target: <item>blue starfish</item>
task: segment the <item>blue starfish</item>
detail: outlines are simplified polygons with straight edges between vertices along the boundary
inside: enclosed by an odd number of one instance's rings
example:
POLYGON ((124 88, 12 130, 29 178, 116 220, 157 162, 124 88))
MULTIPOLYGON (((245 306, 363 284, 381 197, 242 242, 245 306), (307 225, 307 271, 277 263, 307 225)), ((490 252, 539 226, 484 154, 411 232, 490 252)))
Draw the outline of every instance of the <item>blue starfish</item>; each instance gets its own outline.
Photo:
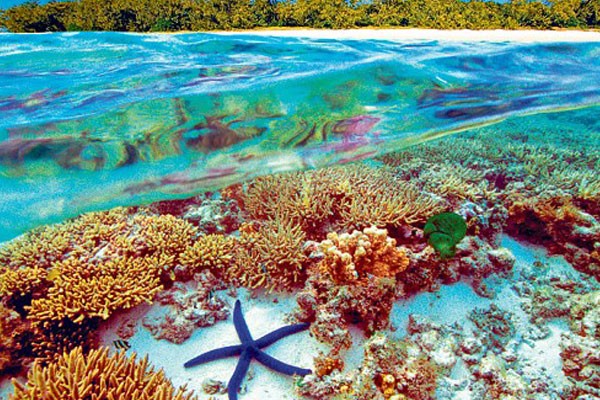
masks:
POLYGON ((240 356, 237 366, 228 384, 227 388, 229 400, 237 400, 237 393, 248 370, 251 361, 254 359, 271 369, 286 375, 297 375, 304 376, 311 373, 312 370, 296 367, 278 360, 263 352, 262 349, 289 335, 308 329, 309 323, 303 323, 282 327, 264 336, 257 340, 253 340, 241 310, 241 304, 238 299, 235 304, 233 316, 234 325, 238 336, 241 342, 240 345, 229 346, 209 351, 198 356, 186 362, 183 367, 188 368, 215 360, 232 356, 240 356))

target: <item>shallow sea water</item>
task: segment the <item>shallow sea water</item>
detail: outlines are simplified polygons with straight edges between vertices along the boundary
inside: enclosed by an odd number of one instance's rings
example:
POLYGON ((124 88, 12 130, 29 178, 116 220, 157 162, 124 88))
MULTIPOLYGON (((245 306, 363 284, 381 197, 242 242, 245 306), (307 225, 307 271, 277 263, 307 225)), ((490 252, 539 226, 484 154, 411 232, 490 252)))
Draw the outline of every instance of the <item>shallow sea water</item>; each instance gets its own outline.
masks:
POLYGON ((235 358, 183 369, 183 363, 203 352, 239 343, 232 317, 235 300, 240 299, 250 330, 256 337, 295 321, 310 322, 310 330, 283 339, 267 351, 281 360, 317 372, 302 379, 278 374, 253 362, 239 399, 433 399, 568 399, 600 397, 598 353, 600 333, 600 51, 599 43, 553 43, 345 40, 207 34, 145 35, 114 33, 67 33, 35 35, 0 34, 0 337, 0 397, 12 392, 10 378, 24 382, 34 360, 42 368, 77 346, 144 355, 176 387, 185 385, 202 399, 227 397, 225 387, 238 362, 235 358), (450 259, 441 259, 422 231, 428 218, 440 212, 458 212, 469 228, 450 259))

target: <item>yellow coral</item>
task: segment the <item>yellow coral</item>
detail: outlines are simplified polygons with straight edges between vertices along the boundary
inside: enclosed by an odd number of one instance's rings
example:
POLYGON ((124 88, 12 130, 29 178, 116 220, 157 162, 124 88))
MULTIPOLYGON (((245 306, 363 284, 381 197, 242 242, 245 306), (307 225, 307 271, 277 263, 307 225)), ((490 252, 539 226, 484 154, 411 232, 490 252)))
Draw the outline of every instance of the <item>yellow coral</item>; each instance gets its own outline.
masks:
POLYGON ((42 290, 48 283, 46 278, 48 274, 47 269, 36 267, 30 268, 20 268, 15 270, 7 269, 0 273, 0 296, 19 296, 34 294, 42 290))
POLYGON ((47 293, 42 299, 32 299, 31 306, 25 307, 28 311, 28 318, 36 322, 51 320, 58 321, 67 318, 76 323, 81 323, 85 318, 98 317, 107 319, 114 310, 133 307, 143 302, 150 302, 155 294, 162 288, 159 280, 160 266, 155 259, 149 257, 141 258, 120 257, 101 263, 89 263, 77 258, 70 258, 64 261, 54 264, 53 268, 60 271, 57 275, 47 293))
POLYGON ((162 370, 156 371, 149 365, 147 357, 137 361, 135 355, 128 357, 122 351, 109 357, 108 348, 102 348, 83 355, 81 348, 77 347, 70 352, 64 354, 53 363, 45 367, 35 364, 29 373, 27 381, 24 385, 13 379, 15 390, 14 394, 9 396, 9 400, 53 400, 112 399, 161 400, 189 400, 197 398, 183 388, 175 389, 162 370))
POLYGON ((321 273, 331 276, 334 281, 339 284, 354 282, 368 274, 380 277, 390 278, 403 271, 408 267, 409 260, 404 250, 396 247, 396 240, 387 236, 387 230, 374 227, 368 227, 361 232, 356 230, 350 234, 346 233, 339 235, 335 233, 328 234, 328 238, 320 243, 320 248, 325 258, 318 264, 321 273))
POLYGON ((218 274, 223 273, 229 267, 233 257, 232 253, 235 245, 235 239, 230 236, 226 236, 218 234, 211 234, 199 237, 193 246, 187 248, 180 257, 180 262, 184 265, 192 268, 194 272, 198 272, 204 269, 209 269, 218 274))

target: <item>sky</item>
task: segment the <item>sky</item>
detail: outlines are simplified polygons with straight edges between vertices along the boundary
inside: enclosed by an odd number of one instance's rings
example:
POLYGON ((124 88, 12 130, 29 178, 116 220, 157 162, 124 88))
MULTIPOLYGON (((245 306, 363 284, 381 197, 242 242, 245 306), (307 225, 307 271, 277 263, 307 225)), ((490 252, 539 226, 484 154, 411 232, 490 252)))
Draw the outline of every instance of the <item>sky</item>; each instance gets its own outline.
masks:
MULTIPOLYGON (((0 0, 0 9, 6 9, 12 7, 12 6, 24 3, 27 0, 0 0)), ((40 0, 40 4, 44 4, 50 1, 48 0, 40 0)))

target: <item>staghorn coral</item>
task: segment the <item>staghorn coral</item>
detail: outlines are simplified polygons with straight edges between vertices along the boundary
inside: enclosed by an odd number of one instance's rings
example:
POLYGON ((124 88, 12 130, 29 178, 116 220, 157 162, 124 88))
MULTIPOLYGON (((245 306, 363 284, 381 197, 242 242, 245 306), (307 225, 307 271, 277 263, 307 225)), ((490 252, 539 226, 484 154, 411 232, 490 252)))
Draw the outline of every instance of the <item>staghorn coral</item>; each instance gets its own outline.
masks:
POLYGON ((127 309, 144 302, 150 303, 153 297, 162 287, 159 280, 161 266, 156 260, 149 258, 120 257, 99 263, 87 263, 79 259, 72 258, 54 264, 52 269, 58 271, 51 287, 43 298, 33 299, 30 306, 24 307, 28 312, 28 318, 37 323, 50 320, 57 321, 68 319, 76 323, 80 323, 86 319, 98 317, 106 320, 116 309, 127 309))
POLYGON ((389 324, 389 315, 393 302, 397 297, 395 277, 408 266, 408 258, 404 250, 395 247, 395 240, 388 237, 386 230, 370 227, 361 232, 355 231, 351 234, 330 234, 328 239, 320 243, 318 247, 322 253, 322 260, 310 269, 307 282, 297 299, 300 309, 296 316, 303 321, 314 321, 311 328, 318 340, 332 345, 334 355, 351 346, 351 339, 347 328, 347 324, 360 322, 367 334, 371 334, 376 330, 384 329, 389 324))
POLYGON ((347 166, 261 177, 249 183, 246 190, 242 192, 240 202, 250 218, 256 220, 275 219, 292 222, 302 228, 309 238, 320 241, 328 231, 359 229, 373 225, 385 227, 397 227, 423 221, 430 215, 442 210, 439 200, 421 193, 409 182, 399 180, 391 169, 381 167, 377 168, 362 164, 352 164, 347 166))
POLYGON ((200 236, 192 246, 187 248, 180 256, 181 267, 175 269, 175 274, 188 278, 203 270, 209 270, 219 276, 225 275, 227 270, 232 262, 234 248, 236 245, 236 239, 231 236, 226 236, 218 234, 211 234, 200 236))
MULTIPOLYGON (((116 311, 132 307, 144 302, 149 302, 173 276, 173 268, 180 254, 191 245, 197 230, 189 223, 171 216, 148 215, 147 211, 119 208, 110 211, 86 214, 67 222, 35 229, 3 246, 0 255, 0 291, 5 305, 27 319, 29 325, 21 343, 24 353, 44 362, 54 359, 57 353, 69 350, 79 345, 89 348, 95 345, 93 332, 100 319, 107 319, 116 311)), ((23 357, 22 366, 29 360, 23 357)))
POLYGON ((234 263, 227 271, 228 279, 252 289, 263 288, 270 290, 290 290, 303 284, 305 280, 305 266, 308 260, 304 252, 303 247, 305 240, 305 233, 291 221, 269 220, 258 224, 247 224, 240 227, 241 234, 237 245, 234 250, 234 263))
POLYGON ((135 355, 127 357, 123 351, 110 356, 107 348, 103 348, 84 354, 81 348, 77 347, 68 353, 65 353, 54 362, 45 367, 35 364, 28 374, 28 380, 24 385, 13 379, 15 390, 14 394, 9 396, 10 400, 27 400, 31 399, 46 400, 79 400, 89 398, 101 400, 106 399, 172 400, 189 400, 197 398, 183 388, 175 389, 171 383, 165 376, 163 371, 156 371, 149 365, 147 356, 138 361, 135 355))

